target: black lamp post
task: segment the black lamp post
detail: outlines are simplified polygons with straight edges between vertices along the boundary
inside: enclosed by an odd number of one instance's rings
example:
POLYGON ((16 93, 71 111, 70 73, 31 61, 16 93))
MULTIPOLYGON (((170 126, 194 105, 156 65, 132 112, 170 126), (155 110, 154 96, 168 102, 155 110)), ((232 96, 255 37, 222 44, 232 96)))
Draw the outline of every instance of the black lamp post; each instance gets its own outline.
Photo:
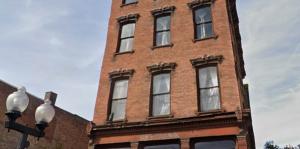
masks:
POLYGON ((15 92, 11 94, 7 97, 6 105, 7 109, 6 115, 8 119, 5 123, 5 128, 8 128, 8 130, 14 130, 19 132, 22 133, 22 139, 19 144, 18 149, 24 149, 29 147, 29 141, 27 141, 28 135, 30 135, 38 138, 44 137, 45 133, 44 134, 44 130, 52 120, 54 118, 55 112, 55 111, 52 105, 51 106, 51 101, 46 99, 44 104, 40 105, 36 110, 35 115, 36 122, 36 126, 35 128, 31 128, 18 123, 16 121, 17 118, 21 117, 22 111, 23 113, 26 109, 29 103, 29 99, 27 95, 26 94, 26 90, 23 86, 15 92))

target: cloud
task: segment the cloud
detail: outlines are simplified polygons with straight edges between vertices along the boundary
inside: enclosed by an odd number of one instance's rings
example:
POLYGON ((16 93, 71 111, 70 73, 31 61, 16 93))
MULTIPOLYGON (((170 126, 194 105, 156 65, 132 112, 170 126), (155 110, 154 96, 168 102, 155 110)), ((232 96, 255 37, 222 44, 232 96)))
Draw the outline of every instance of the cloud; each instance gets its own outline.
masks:
POLYGON ((299 43, 300 31, 299 27, 300 19, 298 16, 300 12, 299 6, 300 0, 291 0, 287 1, 279 0, 265 0, 263 1, 253 1, 243 2, 239 1, 238 6, 239 11, 241 32, 243 41, 244 55, 246 63, 246 70, 248 74, 247 80, 250 85, 250 96, 252 105, 254 129, 256 138, 257 148, 262 148, 263 144, 268 140, 273 140, 282 145, 289 144, 299 144, 300 136, 299 137, 300 130, 298 127, 300 123, 298 113, 300 112, 300 108, 297 107, 300 103, 299 99, 300 95, 300 80, 299 76, 300 72, 300 41, 299 43))
POLYGON ((0 0, 0 18, 1 22, 0 49, 1 53, 0 58, 0 78, 15 85, 23 85, 27 87, 28 91, 40 97, 43 97, 44 92, 51 90, 58 93, 57 105, 62 108, 91 120, 93 115, 94 104, 96 97, 100 68, 100 64, 102 59, 105 43, 107 23, 110 3, 104 3, 97 0, 83 1, 66 0, 64 1, 57 0, 47 1, 26 0, 21 2, 17 1, 12 1, 0 0))

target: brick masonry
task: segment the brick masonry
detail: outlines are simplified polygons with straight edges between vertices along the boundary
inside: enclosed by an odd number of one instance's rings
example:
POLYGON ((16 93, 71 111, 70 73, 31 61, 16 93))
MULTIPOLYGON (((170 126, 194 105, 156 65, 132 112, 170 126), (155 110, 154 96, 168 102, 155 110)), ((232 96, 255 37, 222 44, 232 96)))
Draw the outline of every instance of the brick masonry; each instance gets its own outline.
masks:
MULTIPOLYGON (((107 115, 110 91, 110 85, 109 72, 120 69, 133 69, 136 71, 129 80, 128 95, 126 110, 126 123, 119 126, 126 127, 127 123, 138 123, 149 122, 149 103, 151 79, 151 75, 147 69, 148 66, 162 62, 169 63, 175 62, 177 65, 176 69, 171 73, 171 112, 175 119, 200 116, 197 113, 197 93, 196 72, 189 60, 209 55, 221 55, 225 58, 218 66, 220 85, 222 110, 224 113, 229 112, 238 113, 247 109, 244 105, 245 90, 243 88, 242 79, 244 78, 243 69, 242 49, 239 45, 240 40, 238 27, 238 21, 233 14, 236 12, 235 7, 235 0, 214 0, 212 6, 213 30, 218 37, 200 41, 193 41, 194 37, 193 16, 192 11, 187 5, 191 0, 141 0, 136 4, 129 5, 120 7, 122 2, 121 0, 113 0, 112 5, 108 29, 107 43, 104 56, 99 84, 99 88, 93 122, 95 123, 94 144, 99 144, 146 141, 170 139, 181 139, 185 138, 218 136, 231 135, 238 136, 243 129, 239 124, 233 127, 210 128, 202 129, 195 128, 193 131, 175 131, 170 130, 165 132, 155 133, 149 133, 145 132, 141 134, 137 133, 133 134, 113 135, 98 136, 95 134, 103 132, 101 130, 97 131, 96 127, 104 127, 108 129, 114 127, 107 124, 107 115), (153 49, 153 41, 154 19, 151 13, 152 10, 168 6, 174 6, 177 8, 171 16, 171 41, 174 46, 153 49), (115 55, 117 48, 119 29, 118 18, 129 14, 140 14, 136 24, 134 43, 134 52, 120 55, 115 55)), ((247 142, 248 145, 254 147, 253 135, 236 140, 247 142), (252 146, 250 141, 252 138, 252 146)), ((251 115, 246 124, 250 134, 254 133, 252 132, 251 115)), ((238 146, 241 142, 237 144, 237 148, 246 149, 248 146, 238 146)))
POLYGON ((194 29, 193 31, 192 11, 187 7, 188 0, 182 0, 178 1, 172 0, 149 0, 141 1, 136 5, 132 5, 121 7, 121 0, 114 0, 113 2, 111 15, 109 25, 107 44, 103 61, 98 95, 94 117, 95 124, 105 124, 110 90, 110 82, 108 74, 113 70, 124 68, 134 69, 135 72, 129 83, 127 107, 127 118, 130 122, 146 120, 148 116, 151 76, 146 67, 161 62, 177 62, 177 66, 171 77, 172 89, 171 88, 172 111, 175 117, 182 117, 193 116, 197 110, 197 97, 196 74, 195 70, 191 64, 190 59, 201 57, 205 55, 223 55, 225 59, 219 67, 222 102, 223 107, 227 111, 234 111, 242 106, 240 100, 242 98, 239 93, 237 76, 235 72, 235 62, 233 50, 229 23, 228 20, 225 0, 216 0, 213 6, 212 11, 215 32, 218 37, 217 39, 210 39, 193 43, 194 29), (163 6, 176 6, 176 10, 171 19, 171 30, 173 47, 160 48, 152 50, 153 30, 153 18, 150 11, 163 6), (117 46, 119 26, 116 18, 126 15, 131 13, 137 13, 141 16, 137 22, 136 27, 134 43, 134 53, 114 56, 117 46))
MULTIPOLYGON (((46 128, 46 136, 38 141, 34 137, 29 137, 30 145, 30 149, 83 149, 87 148, 88 143, 88 139, 86 131, 87 126, 89 122, 82 118, 57 107, 55 107, 55 112, 56 112, 54 120, 50 124, 48 128, 46 128)), ((6 100, 7 96, 16 90, 16 88, 0 80, 0 149, 11 149, 16 148, 21 138, 21 134, 12 130, 8 133, 4 127, 4 123, 6 119, 5 115, 6 109, 6 100)), ((35 122, 34 115, 36 107, 43 103, 42 99, 41 99, 30 94, 28 94, 30 99, 29 105, 26 111, 24 112, 22 117, 17 120, 18 122, 29 126, 34 127, 35 122)))

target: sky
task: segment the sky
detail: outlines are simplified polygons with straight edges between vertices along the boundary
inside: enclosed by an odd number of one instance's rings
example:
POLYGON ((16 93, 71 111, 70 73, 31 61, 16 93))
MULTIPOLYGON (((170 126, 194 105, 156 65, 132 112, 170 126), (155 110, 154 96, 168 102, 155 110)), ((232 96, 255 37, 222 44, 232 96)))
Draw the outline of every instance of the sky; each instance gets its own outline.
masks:
MULTIPOLYGON (((0 79, 15 86, 25 86, 29 92, 39 97, 43 97, 46 91, 53 91, 59 94, 55 105, 89 120, 92 120, 101 65, 106 39, 107 27, 110 10, 111 0, 0 0, 0 79)), ((250 84, 250 96, 254 129, 256 140, 257 148, 261 148, 266 141, 273 140, 279 145, 290 144, 300 144, 300 76, 300 4, 300 0, 237 0, 238 9, 247 76, 244 82, 250 84)))

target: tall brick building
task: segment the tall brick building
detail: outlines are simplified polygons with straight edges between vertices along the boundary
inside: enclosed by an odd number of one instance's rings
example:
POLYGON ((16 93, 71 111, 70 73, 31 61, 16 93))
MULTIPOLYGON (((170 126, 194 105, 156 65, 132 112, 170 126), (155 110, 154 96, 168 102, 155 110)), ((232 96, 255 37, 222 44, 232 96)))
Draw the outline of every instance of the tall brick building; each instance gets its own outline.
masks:
POLYGON ((95 125, 91 128, 90 139, 90 147, 100 149, 114 148, 135 149, 224 149, 254 149, 255 146, 248 92, 248 86, 243 84, 245 73, 242 47, 235 0, 112 0, 112 4, 106 48, 103 61, 98 93, 93 121, 95 125))

